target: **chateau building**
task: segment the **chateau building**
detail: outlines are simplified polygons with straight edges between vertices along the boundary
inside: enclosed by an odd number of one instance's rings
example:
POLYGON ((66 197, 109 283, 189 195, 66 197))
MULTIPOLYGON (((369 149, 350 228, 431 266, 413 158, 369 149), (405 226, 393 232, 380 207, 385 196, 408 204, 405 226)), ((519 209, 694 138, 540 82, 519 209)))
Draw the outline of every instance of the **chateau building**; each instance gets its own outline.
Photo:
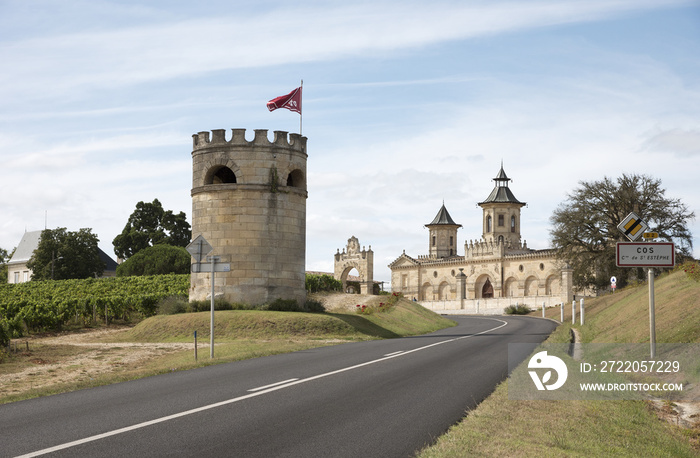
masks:
POLYGON ((408 298, 415 299, 428 308, 441 311, 458 310, 462 313, 481 313, 492 314, 501 313, 506 306, 517 303, 536 308, 570 302, 573 298, 571 269, 563 268, 552 249, 535 250, 527 247, 527 243, 521 239, 521 208, 527 204, 518 200, 509 187, 509 179, 502 166, 494 180, 495 185, 489 196, 478 204, 482 209, 483 226, 481 239, 465 241, 463 255, 458 254, 457 241, 458 229, 463 226, 454 221, 443 203, 433 221, 425 225, 429 231, 428 255, 412 257, 404 253, 389 265, 392 272, 392 291, 401 292, 408 298))
MULTIPOLYGON (((31 280, 32 274, 32 270, 28 268, 27 264, 34 252, 39 246, 42 230, 25 232, 12 257, 8 262, 8 272, 7 283, 23 283, 31 280)), ((108 255, 98 247, 98 254, 100 258, 105 264, 105 268, 102 274, 101 278, 114 277, 116 276, 117 263, 108 255)))

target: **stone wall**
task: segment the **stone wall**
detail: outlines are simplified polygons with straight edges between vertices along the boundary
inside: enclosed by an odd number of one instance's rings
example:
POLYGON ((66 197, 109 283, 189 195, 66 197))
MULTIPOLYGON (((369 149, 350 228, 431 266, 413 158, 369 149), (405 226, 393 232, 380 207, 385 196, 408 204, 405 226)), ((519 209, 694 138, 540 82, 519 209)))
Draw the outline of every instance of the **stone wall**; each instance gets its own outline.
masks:
POLYGON ((525 305, 534 310, 541 310, 543 303, 546 308, 555 307, 559 307, 561 303, 561 296, 534 296, 532 297, 477 299, 468 299, 461 301, 457 300, 447 301, 420 301, 421 305, 440 314, 469 314, 492 315, 500 315, 504 313, 504 309, 511 305, 525 305))

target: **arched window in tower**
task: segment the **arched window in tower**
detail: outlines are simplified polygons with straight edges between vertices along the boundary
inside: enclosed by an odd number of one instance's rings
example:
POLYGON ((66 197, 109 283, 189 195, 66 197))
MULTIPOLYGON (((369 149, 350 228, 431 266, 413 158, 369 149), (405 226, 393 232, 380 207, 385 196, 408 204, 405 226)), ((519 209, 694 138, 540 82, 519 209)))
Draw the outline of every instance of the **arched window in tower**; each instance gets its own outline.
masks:
POLYGON ((225 166, 218 166, 209 170, 206 175, 205 180, 205 184, 222 184, 237 183, 236 176, 234 172, 229 168, 225 166))
POLYGON ((516 219, 514 215, 512 216, 511 217, 511 232, 513 233, 515 232, 516 224, 516 219))
POLYGON ((502 215, 498 215, 498 225, 499 227, 503 227, 504 225, 504 215, 500 214, 502 215))
POLYGON ((287 186, 299 188, 304 188, 304 175, 302 171, 298 169, 296 169, 289 174, 287 178, 287 186))
POLYGON ((434 234, 432 237, 432 246, 436 246, 436 237, 434 234))
POLYGON ((487 223, 486 232, 491 232, 492 230, 492 219, 491 215, 488 215, 487 219, 487 223))

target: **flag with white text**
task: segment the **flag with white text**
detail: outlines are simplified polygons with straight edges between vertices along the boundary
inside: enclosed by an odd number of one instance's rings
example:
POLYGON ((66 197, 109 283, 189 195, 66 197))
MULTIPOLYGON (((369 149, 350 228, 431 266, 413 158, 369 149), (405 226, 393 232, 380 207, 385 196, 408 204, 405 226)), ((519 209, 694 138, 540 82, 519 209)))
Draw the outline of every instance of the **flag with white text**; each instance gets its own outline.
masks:
POLYGON ((270 112, 280 108, 284 108, 297 113, 301 115, 302 103, 302 87, 298 87, 289 93, 289 94, 277 97, 267 102, 267 107, 270 112))

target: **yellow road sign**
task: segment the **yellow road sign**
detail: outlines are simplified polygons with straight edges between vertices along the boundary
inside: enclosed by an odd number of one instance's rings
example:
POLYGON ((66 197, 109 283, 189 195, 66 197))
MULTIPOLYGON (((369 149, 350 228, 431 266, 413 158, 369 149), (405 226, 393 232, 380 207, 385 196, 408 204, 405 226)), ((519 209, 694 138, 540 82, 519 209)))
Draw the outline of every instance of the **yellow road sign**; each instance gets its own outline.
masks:
POLYGON ((636 240, 649 228, 633 211, 618 225, 618 229, 622 232, 632 241, 636 240))
POLYGON ((646 232, 642 235, 644 239, 655 239, 659 237, 659 234, 656 232, 646 232))

